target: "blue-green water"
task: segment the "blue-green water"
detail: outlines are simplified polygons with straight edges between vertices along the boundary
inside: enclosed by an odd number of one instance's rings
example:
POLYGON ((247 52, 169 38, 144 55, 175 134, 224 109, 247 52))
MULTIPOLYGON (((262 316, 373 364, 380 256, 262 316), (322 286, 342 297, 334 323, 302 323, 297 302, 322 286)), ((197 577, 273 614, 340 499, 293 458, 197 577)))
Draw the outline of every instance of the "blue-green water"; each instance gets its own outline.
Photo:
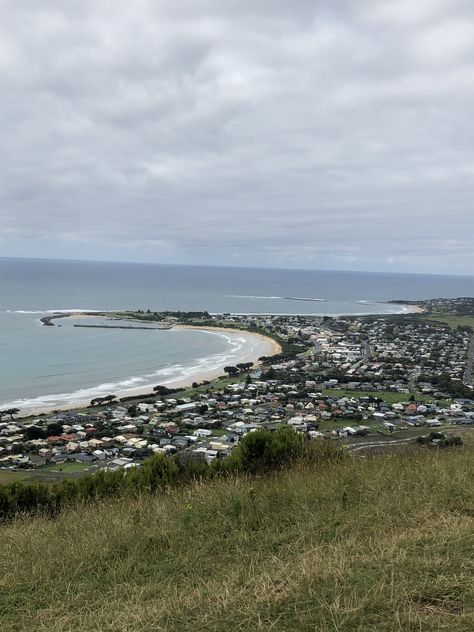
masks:
POLYGON ((243 339, 238 335, 214 334, 195 331, 134 331, 73 328, 69 318, 58 327, 43 327, 38 320, 46 311, 65 310, 173 309, 241 313, 310 313, 327 314, 384 313, 399 311, 398 307, 381 302, 391 299, 419 299, 440 296, 474 296, 474 277, 381 274, 345 272, 223 268, 112 263, 9 259, 0 259, 0 406, 15 405, 22 408, 60 405, 99 394, 127 390, 189 376, 234 360, 242 352, 243 339))

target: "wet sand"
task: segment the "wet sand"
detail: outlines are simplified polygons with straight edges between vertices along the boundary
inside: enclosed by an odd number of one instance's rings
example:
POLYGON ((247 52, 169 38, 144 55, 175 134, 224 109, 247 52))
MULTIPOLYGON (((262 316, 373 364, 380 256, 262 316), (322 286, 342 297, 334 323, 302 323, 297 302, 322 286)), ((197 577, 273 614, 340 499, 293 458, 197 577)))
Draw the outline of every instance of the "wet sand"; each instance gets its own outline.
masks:
MULTIPOLYGON (((281 353, 281 346, 273 339, 258 333, 232 328, 179 325, 174 325, 173 330, 195 330, 217 335, 229 334, 233 336, 237 334, 244 342, 239 356, 233 359, 233 364, 249 362, 253 362, 256 367, 259 363, 258 359, 263 356, 271 356, 281 353)), ((191 387, 194 382, 212 381, 226 375, 223 367, 230 363, 228 361, 210 370, 199 370, 181 378, 157 381, 155 384, 132 389, 113 391, 117 398, 132 397, 142 395, 153 395, 153 386, 160 385, 175 389, 191 387)), ((65 411, 78 409, 89 405, 90 397, 86 400, 79 400, 63 405, 49 406, 25 409, 19 414, 18 418, 50 413, 54 411, 65 411)), ((67 315, 77 319, 79 315, 85 319, 92 314, 83 314, 73 313, 67 315)))

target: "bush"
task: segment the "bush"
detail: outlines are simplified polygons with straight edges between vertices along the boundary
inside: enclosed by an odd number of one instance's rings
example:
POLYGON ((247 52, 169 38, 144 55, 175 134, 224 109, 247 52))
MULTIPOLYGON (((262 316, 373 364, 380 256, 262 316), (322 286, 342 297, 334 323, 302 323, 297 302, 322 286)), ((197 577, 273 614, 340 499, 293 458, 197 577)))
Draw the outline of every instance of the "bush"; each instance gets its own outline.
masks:
POLYGON ((247 434, 239 444, 230 458, 230 464, 235 464, 236 470, 252 473, 277 469, 289 464, 297 458, 301 458, 307 454, 307 437, 296 433, 290 428, 282 428, 273 433, 266 430, 259 430, 247 434))
POLYGON ((168 458, 161 454, 157 454, 149 458, 144 462, 143 466, 134 468, 128 472, 126 479, 128 486, 136 489, 154 492, 170 485, 178 482, 179 476, 179 470, 176 461, 168 458))
POLYGON ((296 433, 290 428, 282 428, 277 431, 259 430, 245 435, 229 458, 214 460, 210 466, 204 461, 186 457, 186 452, 171 458, 160 454, 154 455, 145 460, 143 464, 127 471, 105 471, 75 479, 66 479, 54 484, 31 484, 16 482, 9 485, 0 486, 0 520, 8 520, 20 513, 42 513, 54 517, 63 507, 79 502, 89 502, 98 499, 133 492, 144 492, 155 493, 172 486, 184 485, 194 480, 200 480, 237 473, 256 474, 280 469, 289 465, 297 460, 310 460, 314 462, 336 458, 343 453, 325 442, 311 442, 303 435, 296 433))

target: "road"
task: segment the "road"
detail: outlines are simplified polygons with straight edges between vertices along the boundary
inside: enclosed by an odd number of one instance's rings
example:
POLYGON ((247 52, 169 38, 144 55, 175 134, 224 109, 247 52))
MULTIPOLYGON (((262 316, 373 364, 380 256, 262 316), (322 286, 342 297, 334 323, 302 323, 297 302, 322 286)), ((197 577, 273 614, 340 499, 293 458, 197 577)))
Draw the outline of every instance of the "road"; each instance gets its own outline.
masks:
POLYGON ((364 340, 362 344, 362 353, 364 360, 368 361, 372 355, 372 351, 368 341, 364 340))
POLYGON ((470 339, 466 367, 463 379, 463 383, 467 386, 472 386, 473 382, 472 376, 473 378, 474 356, 474 333, 470 339))
POLYGON ((416 441, 417 437, 410 437, 408 438, 391 440, 379 441, 374 441, 355 444, 346 444, 346 448, 351 451, 354 452, 365 449, 369 449, 379 447, 386 447, 390 446, 403 445, 413 441, 416 441))
MULTIPOLYGON (((356 452, 361 450, 382 447, 388 447, 404 445, 416 441, 419 435, 401 439, 388 439, 384 441, 372 441, 350 444, 346 444, 346 449, 352 452, 356 452)), ((458 427, 448 428, 450 429, 426 428, 427 434, 430 432, 441 432, 446 435, 457 434, 460 432, 474 431, 474 428, 470 427, 469 428, 456 426, 458 427)))
POLYGON ((414 393, 416 389, 416 387, 417 381, 421 373, 421 369, 420 368, 416 368, 409 372, 408 377, 408 388, 410 392, 410 393, 414 393))

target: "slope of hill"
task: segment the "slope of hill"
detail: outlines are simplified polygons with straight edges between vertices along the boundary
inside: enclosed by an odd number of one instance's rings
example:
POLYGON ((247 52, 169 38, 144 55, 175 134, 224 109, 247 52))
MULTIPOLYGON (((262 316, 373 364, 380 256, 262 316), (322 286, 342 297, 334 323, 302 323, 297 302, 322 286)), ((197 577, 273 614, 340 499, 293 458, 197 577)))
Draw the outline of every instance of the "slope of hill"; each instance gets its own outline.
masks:
POLYGON ((321 464, 318 468, 301 465, 276 474, 250 477, 241 476, 195 484, 163 494, 105 500, 62 512, 56 519, 38 518, 19 520, 0 528, 0 627, 3 632, 30 630, 47 632, 202 631, 347 631, 462 631, 474 629, 473 563, 474 507, 474 459, 469 448, 443 452, 421 451, 411 455, 345 460, 321 464))

